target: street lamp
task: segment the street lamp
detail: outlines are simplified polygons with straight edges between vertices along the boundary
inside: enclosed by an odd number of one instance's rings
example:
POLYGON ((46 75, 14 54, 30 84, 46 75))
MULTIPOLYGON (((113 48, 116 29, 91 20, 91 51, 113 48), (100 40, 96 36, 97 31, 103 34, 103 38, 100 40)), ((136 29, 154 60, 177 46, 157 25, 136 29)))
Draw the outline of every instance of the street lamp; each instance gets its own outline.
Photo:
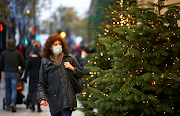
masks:
POLYGON ((27 10, 26 13, 29 14, 30 12, 30 10, 27 10))
POLYGON ((61 32, 60 35, 63 39, 64 38, 66 37, 66 33, 65 32, 61 32))

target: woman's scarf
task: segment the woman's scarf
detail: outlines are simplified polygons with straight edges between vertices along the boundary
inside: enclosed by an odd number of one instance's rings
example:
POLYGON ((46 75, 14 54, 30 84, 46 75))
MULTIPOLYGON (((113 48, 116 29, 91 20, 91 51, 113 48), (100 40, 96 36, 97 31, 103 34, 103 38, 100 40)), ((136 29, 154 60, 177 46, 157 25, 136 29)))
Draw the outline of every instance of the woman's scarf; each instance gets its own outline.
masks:
POLYGON ((61 55, 60 53, 57 59, 54 59, 56 58, 52 55, 51 54, 50 59, 55 62, 59 65, 61 65, 64 54, 62 51, 61 55))

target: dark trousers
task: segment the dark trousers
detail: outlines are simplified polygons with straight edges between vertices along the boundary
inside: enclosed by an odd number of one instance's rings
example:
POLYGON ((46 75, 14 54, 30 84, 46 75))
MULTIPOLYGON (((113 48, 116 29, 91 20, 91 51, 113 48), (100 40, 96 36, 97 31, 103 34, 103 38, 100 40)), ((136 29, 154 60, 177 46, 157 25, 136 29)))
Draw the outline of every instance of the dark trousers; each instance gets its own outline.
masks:
POLYGON ((57 113, 51 116, 71 116, 72 112, 73 111, 69 109, 71 108, 68 108, 64 109, 64 110, 57 113))
POLYGON ((28 89, 27 101, 27 105, 37 105, 39 102, 39 98, 38 85, 37 87, 38 82, 29 82, 29 89, 28 87, 29 91, 28 89))

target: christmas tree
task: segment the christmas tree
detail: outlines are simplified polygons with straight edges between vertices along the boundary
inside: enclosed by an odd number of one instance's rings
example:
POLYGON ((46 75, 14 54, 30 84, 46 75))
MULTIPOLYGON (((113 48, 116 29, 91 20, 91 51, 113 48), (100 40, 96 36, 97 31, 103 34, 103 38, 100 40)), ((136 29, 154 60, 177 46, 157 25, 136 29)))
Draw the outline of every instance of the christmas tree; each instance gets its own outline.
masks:
POLYGON ((98 29, 94 28, 95 27, 91 25, 102 26, 107 26, 105 25, 109 24, 109 22, 105 17, 106 13, 105 15, 105 10, 101 9, 103 8, 101 7, 106 8, 109 6, 112 6, 113 3, 112 0, 95 0, 96 2, 96 4, 94 10, 90 15, 88 21, 88 28, 89 34, 88 32, 89 38, 89 39, 96 35, 96 34, 100 32, 98 29))
MULTIPOLYGON (((114 5, 105 9, 110 21, 112 22, 110 28, 104 27, 104 35, 98 37, 97 41, 92 45, 98 49, 96 53, 92 54, 89 58, 89 64, 85 67, 91 75, 86 78, 86 83, 85 88, 81 96, 79 93, 78 97, 83 96, 82 103, 89 107, 98 109, 96 113, 86 109, 81 109, 88 115, 122 116, 141 116, 152 115, 159 116, 163 115, 167 116, 171 115, 175 116, 180 114, 179 110, 180 108, 179 104, 180 100, 179 97, 180 95, 179 90, 180 86, 179 84, 180 80, 179 73, 180 63, 179 59, 180 51, 180 29, 178 25, 178 21, 180 18, 180 9, 178 4, 164 5, 164 0, 160 0, 156 3, 148 3, 146 8, 142 8, 134 3, 135 2, 115 1, 114 5), (103 60, 104 59, 99 60, 104 54, 99 51, 104 49, 107 53, 104 55, 108 58, 103 60), (111 67, 103 68, 106 60, 109 60, 111 67), (165 13, 161 13, 162 9, 167 9, 165 13), (103 49, 99 49, 99 45, 103 45, 103 49)), ((97 28, 102 29, 102 26, 97 28)))
MULTIPOLYGON (((104 42, 99 41, 99 38, 102 37, 112 36, 117 37, 117 36, 113 30, 114 29, 117 27, 114 23, 112 23, 114 19, 113 20, 109 14, 113 14, 114 17, 118 17, 121 15, 110 11, 114 11, 115 8, 117 8, 117 4, 120 4, 118 3, 112 2, 112 0, 105 0, 109 2, 109 3, 113 3, 112 6, 105 3, 104 4, 108 5, 105 8, 101 6, 97 8, 103 10, 105 15, 103 16, 104 18, 103 20, 99 21, 100 22, 100 26, 93 25, 93 26, 96 30, 96 36, 95 35, 92 39, 93 43, 92 42, 92 47, 88 47, 92 50, 95 49, 96 51, 95 53, 91 54, 88 55, 88 59, 87 59, 89 63, 87 64, 88 66, 86 67, 89 73, 89 76, 86 76, 84 79, 85 84, 84 85, 84 90, 81 95, 78 95, 78 99, 83 102, 81 102, 85 108, 80 110, 84 111, 87 115, 91 116, 95 113, 91 111, 93 107, 90 104, 97 100, 98 99, 100 94, 92 94, 91 90, 92 91, 101 90, 99 91, 107 92, 108 94, 107 87, 108 81, 103 83, 95 83, 91 85, 90 84, 91 81, 97 78, 98 79, 102 79, 98 77, 104 77, 102 76, 106 74, 106 72, 105 70, 107 70, 111 69, 112 62, 111 64, 112 55, 108 55, 107 52, 108 52, 106 48, 105 47, 104 42), (100 33, 97 34, 97 31, 98 32, 100 33), (106 15, 105 13, 106 11, 106 15)), ((123 8, 119 8, 119 10, 121 10, 126 7, 123 6, 123 8)), ((102 15, 100 15, 101 19, 102 19, 102 15)), ((97 11, 96 14, 98 14, 99 13, 97 11)), ((96 16, 97 19, 99 15, 96 16)), ((130 5, 128 4, 127 4, 128 6, 130 5)))

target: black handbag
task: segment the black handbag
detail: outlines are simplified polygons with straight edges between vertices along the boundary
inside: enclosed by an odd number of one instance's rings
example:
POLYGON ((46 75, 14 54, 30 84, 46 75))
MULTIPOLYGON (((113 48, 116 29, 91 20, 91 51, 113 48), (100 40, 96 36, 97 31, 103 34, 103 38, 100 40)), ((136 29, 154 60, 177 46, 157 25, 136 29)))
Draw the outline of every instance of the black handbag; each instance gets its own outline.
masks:
POLYGON ((81 92, 83 88, 81 84, 81 80, 79 79, 77 78, 79 77, 77 77, 71 73, 68 74, 70 74, 69 77, 70 81, 75 92, 75 94, 77 94, 81 92))
POLYGON ((70 80, 72 85, 75 92, 75 94, 77 94, 81 92, 82 91, 82 87, 80 79, 79 79, 75 77, 70 77, 70 80))

